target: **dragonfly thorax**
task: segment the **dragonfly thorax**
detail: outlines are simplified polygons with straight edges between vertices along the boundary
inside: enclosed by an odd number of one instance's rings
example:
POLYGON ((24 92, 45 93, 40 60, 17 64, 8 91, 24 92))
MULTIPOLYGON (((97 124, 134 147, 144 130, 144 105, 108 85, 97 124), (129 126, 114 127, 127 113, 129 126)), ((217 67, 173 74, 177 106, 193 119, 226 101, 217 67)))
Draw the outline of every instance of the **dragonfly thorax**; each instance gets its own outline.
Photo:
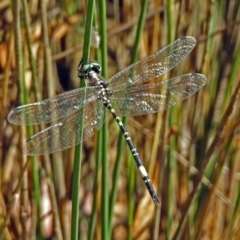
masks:
POLYGON ((95 86, 99 93, 98 94, 98 99, 102 101, 103 101, 104 104, 106 101, 109 102, 108 99, 112 94, 112 93, 108 88, 108 83, 104 80, 100 80, 96 86, 95 86))
POLYGON ((91 70, 92 71, 88 72, 87 77, 86 75, 85 79, 88 80, 89 85, 92 86, 100 86, 102 81, 101 79, 95 71, 91 70))

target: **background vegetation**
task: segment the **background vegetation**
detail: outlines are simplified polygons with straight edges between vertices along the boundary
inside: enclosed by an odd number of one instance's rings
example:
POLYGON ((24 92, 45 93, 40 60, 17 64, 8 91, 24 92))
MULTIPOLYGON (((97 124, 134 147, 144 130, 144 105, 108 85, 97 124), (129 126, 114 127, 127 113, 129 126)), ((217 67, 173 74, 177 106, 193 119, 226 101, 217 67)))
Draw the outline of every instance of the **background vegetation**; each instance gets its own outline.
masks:
POLYGON ((7 122, 7 116, 10 110, 17 106, 51 97, 68 90, 79 87, 77 68, 83 53, 84 32, 91 26, 85 24, 87 13, 87 1, 7 1, 3 0, 0 4, 0 145, 1 186, 0 197, 0 239, 69 239, 72 231, 72 239, 240 239, 240 217, 239 213, 240 201, 240 150, 239 130, 240 110, 239 99, 240 77, 240 4, 239 0, 199 1, 163 1, 159 0, 145 1, 100 1, 93 5, 93 29, 91 33, 90 58, 98 60, 103 67, 103 75, 107 78, 129 65, 133 59, 133 49, 138 46, 138 60, 155 52, 181 36, 194 36, 197 40, 197 45, 185 60, 158 81, 190 72, 198 72, 206 75, 208 80, 204 88, 188 100, 166 111, 128 119, 127 129, 141 156, 162 202, 160 208, 154 205, 146 190, 128 149, 118 141, 119 131, 118 126, 111 116, 107 120, 104 130, 83 142, 83 154, 81 158, 81 183, 79 188, 73 188, 72 176, 74 161, 74 148, 48 155, 37 157, 28 157, 22 154, 22 146, 29 137, 46 126, 36 126, 28 128, 15 126, 7 122), (71 217, 72 201, 77 200, 80 194, 80 206, 73 211, 79 213, 75 219, 71 217), (141 20, 144 28, 141 34, 141 20))

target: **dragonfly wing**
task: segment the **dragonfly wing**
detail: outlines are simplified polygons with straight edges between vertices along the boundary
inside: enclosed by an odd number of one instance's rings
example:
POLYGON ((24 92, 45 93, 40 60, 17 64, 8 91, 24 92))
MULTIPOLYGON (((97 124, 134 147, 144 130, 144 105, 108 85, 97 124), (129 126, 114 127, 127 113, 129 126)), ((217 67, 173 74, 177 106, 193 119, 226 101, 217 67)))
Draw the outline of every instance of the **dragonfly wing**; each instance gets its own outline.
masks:
POLYGON ((105 109, 100 101, 94 101, 87 103, 84 107, 84 118, 81 117, 81 109, 73 113, 65 119, 57 124, 53 125, 31 137, 23 148, 24 153, 28 155, 36 155, 47 154, 62 150, 78 144, 90 137, 94 134, 94 129, 99 130, 104 122, 105 116, 105 109), (83 135, 81 135, 81 128, 83 125, 83 135))
POLYGON ((195 46, 196 42, 195 38, 187 36, 180 38, 167 46, 161 50, 133 64, 119 72, 115 75, 108 81, 110 90, 118 89, 133 85, 144 83, 152 79, 154 79, 162 75, 167 72, 173 68, 187 55, 188 55, 195 46))
POLYGON ((86 88, 80 88, 60 94, 54 97, 38 102, 17 107, 10 112, 8 116, 8 121, 14 124, 19 125, 31 125, 43 123, 47 123, 55 121, 62 119, 83 107, 83 105, 97 98, 96 90, 95 87, 88 87, 86 88))
POLYGON ((201 74, 194 73, 188 74, 177 77, 153 84, 148 84, 137 86, 128 87, 126 92, 122 90, 116 91, 112 94, 111 101, 112 105, 116 112, 118 114, 122 116, 134 116, 147 114, 151 113, 155 113, 162 110, 166 109, 172 106, 189 97, 195 93, 203 86, 204 86, 207 80, 205 76, 201 74))

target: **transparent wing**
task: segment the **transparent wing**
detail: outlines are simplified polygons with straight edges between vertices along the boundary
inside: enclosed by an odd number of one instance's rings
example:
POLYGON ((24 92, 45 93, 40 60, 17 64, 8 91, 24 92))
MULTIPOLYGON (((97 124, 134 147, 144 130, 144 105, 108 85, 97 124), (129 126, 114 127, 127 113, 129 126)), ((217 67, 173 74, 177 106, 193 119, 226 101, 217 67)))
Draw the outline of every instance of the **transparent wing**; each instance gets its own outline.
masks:
POLYGON ((84 118, 82 119, 80 115, 80 110, 73 113, 62 121, 42 131, 31 137, 23 148, 23 152, 28 155, 36 155, 47 154, 62 150, 78 144, 90 137, 94 134, 94 129, 99 130, 104 122, 105 116, 105 109, 100 101, 94 101, 86 104, 84 108, 84 118), (83 125, 83 135, 81 138, 81 130, 80 130, 83 125))
POLYGON ((8 116, 8 121, 14 124, 19 125, 31 125, 43 123, 47 123, 55 121, 62 119, 76 111, 81 108, 85 104, 96 99, 97 97, 96 91, 95 87, 88 87, 86 88, 80 88, 60 94, 54 97, 38 102, 17 107, 10 112, 8 116))
POLYGON ((115 75, 108 81, 110 90, 118 89, 133 85, 140 84, 156 78, 167 72, 173 68, 187 55, 188 55, 195 46, 196 42, 195 38, 187 36, 180 38, 167 46, 161 50, 143 59, 138 62, 133 64, 119 72, 115 75))
POLYGON ((166 109, 189 97, 195 93, 203 86, 204 86, 207 80, 205 76, 201 74, 194 73, 184 75, 174 78, 170 79, 154 84, 148 84, 137 86, 133 86, 126 89, 128 90, 117 90, 113 92, 111 99, 111 103, 117 114, 124 116, 134 116, 147 114, 151 113, 155 113, 162 110, 166 109))

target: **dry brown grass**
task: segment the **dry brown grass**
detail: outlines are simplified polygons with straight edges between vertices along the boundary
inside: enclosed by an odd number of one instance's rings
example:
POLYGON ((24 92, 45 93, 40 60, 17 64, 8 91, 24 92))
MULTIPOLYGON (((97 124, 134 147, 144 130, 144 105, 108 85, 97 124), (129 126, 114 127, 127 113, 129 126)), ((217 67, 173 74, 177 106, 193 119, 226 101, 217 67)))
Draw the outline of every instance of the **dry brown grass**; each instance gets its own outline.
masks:
MULTIPOLYGON (((198 72, 207 76, 208 82, 204 88, 188 100, 168 111, 129 119, 128 130, 148 170, 154 186, 163 200, 160 208, 155 207, 145 189, 140 176, 136 173, 135 189, 133 210, 129 208, 128 148, 123 155, 120 176, 118 183, 118 194, 113 214, 113 230, 111 239, 240 239, 239 202, 240 157, 239 125, 240 47, 240 10, 238 0, 222 1, 172 1, 169 5, 169 11, 163 1, 155 0, 149 2, 145 25, 139 49, 139 59, 149 55, 164 47, 171 41, 185 35, 194 36, 198 42, 195 48, 184 61, 168 74, 164 75, 163 79, 191 72, 198 72)), ((1 239, 33 239, 42 237, 48 239, 70 239, 71 217, 71 181, 74 149, 32 159, 23 155, 21 149, 25 131, 7 122, 7 115, 11 109, 22 104, 19 88, 18 70, 15 55, 16 49, 14 42, 12 9, 8 1, 1 1, 0 6, 0 85, 0 100, 1 105, 0 120, 1 172, 0 219, 1 239)), ((25 79, 25 91, 30 103, 52 96, 79 86, 77 66, 81 58, 86 6, 82 3, 77 5, 72 1, 66 1, 62 5, 52 4, 47 6, 47 32, 50 44, 49 48, 43 44, 43 25, 38 1, 32 0, 29 4, 30 24, 32 43, 31 47, 38 74, 31 73, 31 62, 27 48, 26 29, 22 21, 21 33, 24 64, 22 75, 25 79)), ((130 1, 122 0, 119 5, 107 2, 108 54, 108 77, 129 65, 135 37, 136 27, 141 7, 141 1, 130 1)), ((96 194, 92 191, 95 172, 96 146, 97 132, 94 137, 83 142, 84 155, 82 161, 81 188, 73 191, 80 191, 81 203, 79 208, 80 214, 80 239, 86 239, 93 197, 97 195, 97 216, 94 239, 101 239, 101 188, 96 194)), ((109 117, 109 189, 112 183, 111 178, 117 151, 118 128, 114 120, 109 117)), ((91 49, 91 58, 96 59, 94 49, 91 49)), ((34 132, 38 132, 42 127, 34 127, 34 132)), ((34 134, 27 131, 26 135, 34 134)))

